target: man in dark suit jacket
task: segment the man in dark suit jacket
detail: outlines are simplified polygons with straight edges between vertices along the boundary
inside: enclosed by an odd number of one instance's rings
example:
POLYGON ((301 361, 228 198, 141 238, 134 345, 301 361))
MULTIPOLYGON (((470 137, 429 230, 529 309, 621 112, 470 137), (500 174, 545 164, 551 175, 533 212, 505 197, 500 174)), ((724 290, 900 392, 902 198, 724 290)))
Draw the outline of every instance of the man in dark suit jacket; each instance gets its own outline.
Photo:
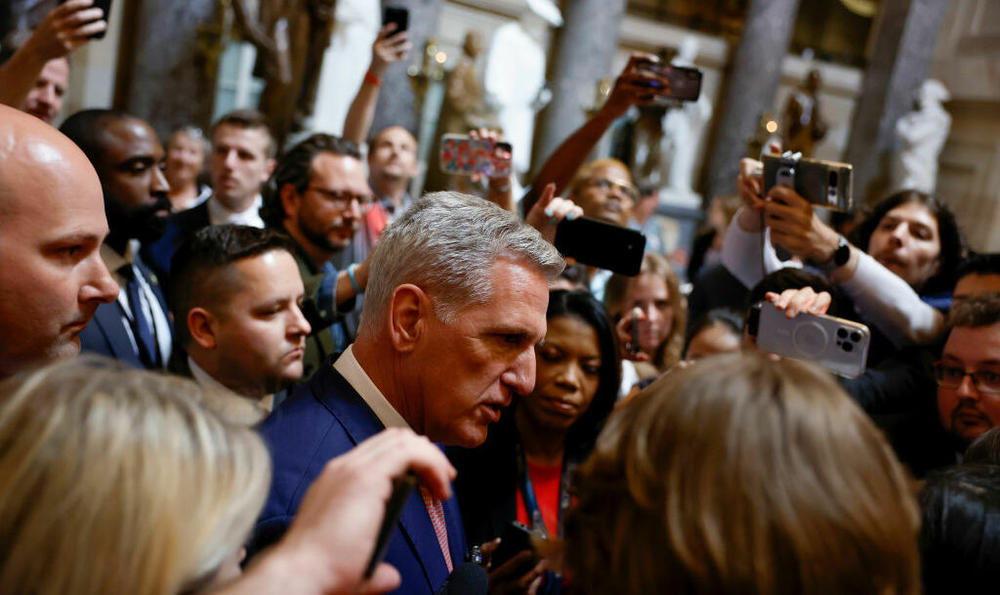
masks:
MULTIPOLYGON (((472 447, 485 441, 488 426, 499 419, 502 408, 510 403, 513 392, 528 393, 534 385, 534 344, 544 336, 549 281, 561 271, 564 263, 551 244, 509 212, 479 198, 453 193, 436 193, 419 200, 386 230, 371 260, 371 272, 358 337, 333 364, 322 367, 307 383, 300 385, 260 428, 275 458, 272 489, 250 545, 257 551, 280 536, 294 517, 304 493, 329 460, 386 427, 408 427, 438 443, 472 447)), ((416 490, 406 503, 394 536, 390 538, 386 560, 400 571, 403 580, 400 592, 433 595, 465 554, 464 538, 455 501, 440 502, 416 490)))
POLYGON ((143 120, 121 112, 97 109, 78 112, 64 122, 60 130, 78 145, 90 160, 101 182, 109 230, 101 249, 101 257, 121 288, 117 300, 99 307, 93 321, 80 335, 82 350, 107 355, 139 367, 154 369, 165 369, 172 347, 172 334, 164 298, 157 278, 139 256, 142 245, 154 241, 162 234, 170 205, 166 194, 169 187, 160 168, 164 160, 164 151, 152 127, 143 120))

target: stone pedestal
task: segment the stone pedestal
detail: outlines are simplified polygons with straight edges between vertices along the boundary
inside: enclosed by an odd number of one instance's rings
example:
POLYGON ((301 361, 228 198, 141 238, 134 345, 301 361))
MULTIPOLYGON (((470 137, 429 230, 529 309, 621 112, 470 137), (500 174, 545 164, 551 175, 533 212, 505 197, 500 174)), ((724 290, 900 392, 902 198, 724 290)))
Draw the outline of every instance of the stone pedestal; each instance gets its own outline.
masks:
POLYGON ((788 48, 799 4, 798 0, 751 0, 740 39, 728 67, 722 107, 715 125, 709 161, 706 201, 719 194, 735 193, 740 158, 746 156, 748 141, 753 137, 762 112, 772 108, 780 79, 782 63, 788 48))
POLYGON ((911 110, 920 85, 928 76, 932 56, 941 23, 945 13, 947 0, 884 0, 880 5, 880 11, 875 29, 876 33, 868 67, 865 72, 858 103, 856 107, 844 159, 854 165, 854 178, 853 185, 856 204, 878 201, 885 188, 887 157, 893 148, 895 124, 899 118, 911 110))
POLYGON ((548 69, 552 100, 541 113, 535 134, 532 169, 536 170, 566 138, 585 122, 585 109, 592 107, 598 82, 602 78, 615 76, 611 69, 626 4, 624 0, 575 0, 563 4, 564 25, 556 31, 548 69))
POLYGON ((130 6, 123 19, 121 51, 115 100, 115 106, 150 122, 162 139, 181 125, 192 124, 206 128, 210 123, 215 92, 215 72, 206 67, 206 58, 198 38, 198 27, 209 26, 216 20, 216 4, 214 0, 187 0, 183 2, 168 2, 140 0, 130 6))
POLYGON ((417 103, 407 73, 407 68, 412 64, 420 65, 425 42, 435 31, 442 4, 442 0, 383 0, 382 6, 401 6, 409 9, 409 39, 413 47, 406 62, 398 62, 389 67, 384 75, 371 129, 371 135, 389 126, 396 125, 402 126, 417 136, 418 132, 419 116, 416 110, 417 103))

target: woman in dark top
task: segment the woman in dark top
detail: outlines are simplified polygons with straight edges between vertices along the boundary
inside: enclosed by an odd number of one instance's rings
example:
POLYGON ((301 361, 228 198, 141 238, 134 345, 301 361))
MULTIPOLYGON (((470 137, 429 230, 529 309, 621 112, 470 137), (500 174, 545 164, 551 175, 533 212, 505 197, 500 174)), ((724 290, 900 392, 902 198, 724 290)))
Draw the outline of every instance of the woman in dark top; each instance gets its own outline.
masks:
POLYGON ((598 434, 615 403, 619 382, 618 350, 611 321, 600 303, 585 291, 559 291, 550 292, 546 338, 536 346, 536 385, 531 394, 517 397, 498 424, 492 428, 485 444, 472 450, 454 448, 448 452, 458 471, 455 487, 469 544, 483 544, 501 536, 506 526, 515 521, 554 536, 561 533, 562 515, 571 502, 567 484, 573 467, 588 455, 598 434))

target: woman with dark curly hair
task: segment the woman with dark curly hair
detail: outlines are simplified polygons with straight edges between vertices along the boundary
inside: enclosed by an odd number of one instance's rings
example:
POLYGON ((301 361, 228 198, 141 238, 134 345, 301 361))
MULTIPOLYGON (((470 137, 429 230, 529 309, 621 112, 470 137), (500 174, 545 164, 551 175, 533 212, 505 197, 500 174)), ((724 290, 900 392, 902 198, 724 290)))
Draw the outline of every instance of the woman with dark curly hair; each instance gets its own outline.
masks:
POLYGON ((462 512, 468 543, 482 544, 501 536, 511 521, 517 521, 531 528, 554 536, 562 533, 562 518, 570 502, 568 480, 574 467, 588 455, 616 401, 619 383, 618 349, 611 321, 601 305, 588 292, 555 290, 550 293, 546 336, 536 347, 536 384, 531 394, 518 396, 495 427, 491 428, 486 444, 473 450, 450 449, 448 453, 458 471, 455 489, 462 512))

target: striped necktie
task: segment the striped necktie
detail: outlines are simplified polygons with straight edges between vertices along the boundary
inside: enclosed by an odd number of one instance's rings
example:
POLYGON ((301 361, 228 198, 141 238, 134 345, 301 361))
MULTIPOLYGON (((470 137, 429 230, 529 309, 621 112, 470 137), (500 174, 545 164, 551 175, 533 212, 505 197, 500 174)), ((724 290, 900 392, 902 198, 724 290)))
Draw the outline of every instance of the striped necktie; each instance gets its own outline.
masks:
POLYGON ((421 485, 420 492, 431 521, 449 573, 453 572, 453 565, 451 557, 446 525, 443 509, 441 502, 433 498, 421 485))

